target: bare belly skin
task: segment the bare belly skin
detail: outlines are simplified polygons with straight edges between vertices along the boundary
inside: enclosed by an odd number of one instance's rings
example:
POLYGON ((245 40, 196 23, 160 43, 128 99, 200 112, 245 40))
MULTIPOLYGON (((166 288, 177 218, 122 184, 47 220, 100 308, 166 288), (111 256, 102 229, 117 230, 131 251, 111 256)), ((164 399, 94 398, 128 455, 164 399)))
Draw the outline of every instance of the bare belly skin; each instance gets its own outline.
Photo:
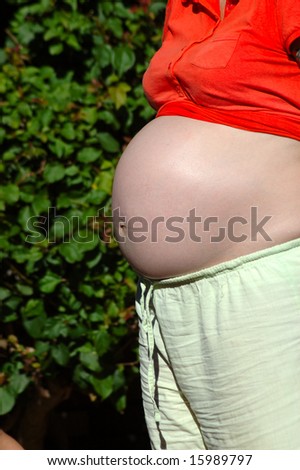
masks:
POLYGON ((247 131, 177 116, 155 118, 137 134, 128 145, 117 166, 113 189, 113 213, 115 234, 123 254, 138 273, 149 278, 160 279, 188 273, 299 237, 300 236, 300 141, 272 135, 247 131))

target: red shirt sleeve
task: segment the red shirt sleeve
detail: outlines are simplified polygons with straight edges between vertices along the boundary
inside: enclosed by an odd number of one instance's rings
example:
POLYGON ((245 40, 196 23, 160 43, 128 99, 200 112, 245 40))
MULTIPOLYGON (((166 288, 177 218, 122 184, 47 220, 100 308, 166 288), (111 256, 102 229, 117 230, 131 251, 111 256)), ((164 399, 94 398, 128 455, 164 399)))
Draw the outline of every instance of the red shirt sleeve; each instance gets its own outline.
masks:
POLYGON ((290 47, 294 40, 300 37, 300 0, 276 0, 277 6, 278 23, 279 27, 282 37, 284 46, 287 52, 290 53, 290 47))

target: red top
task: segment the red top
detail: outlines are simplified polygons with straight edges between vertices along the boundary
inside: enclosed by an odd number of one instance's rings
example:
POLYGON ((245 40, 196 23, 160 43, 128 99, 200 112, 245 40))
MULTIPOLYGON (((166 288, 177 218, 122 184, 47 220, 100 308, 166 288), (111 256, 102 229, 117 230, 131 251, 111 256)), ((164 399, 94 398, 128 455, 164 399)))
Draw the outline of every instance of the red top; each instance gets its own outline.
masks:
POLYGON ((172 115, 179 115, 253 131, 275 134, 300 140, 300 69, 290 54, 290 45, 300 34, 300 0, 227 0, 224 19, 220 20, 219 0, 169 0, 167 4, 162 46, 153 57, 143 79, 143 84, 146 96, 152 106, 158 111, 157 116, 172 115))

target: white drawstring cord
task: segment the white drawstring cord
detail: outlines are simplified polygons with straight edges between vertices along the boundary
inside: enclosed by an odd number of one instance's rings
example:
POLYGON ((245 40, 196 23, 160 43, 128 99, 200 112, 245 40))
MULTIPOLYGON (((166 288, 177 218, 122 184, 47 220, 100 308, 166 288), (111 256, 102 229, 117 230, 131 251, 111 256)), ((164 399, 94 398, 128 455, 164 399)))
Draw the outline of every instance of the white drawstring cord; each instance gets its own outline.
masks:
POLYGON ((153 285, 150 284, 145 296, 145 292, 147 287, 145 283, 140 283, 141 291, 140 307, 141 307, 140 317, 141 321, 141 327, 145 332, 147 336, 148 354, 149 363, 148 368, 148 384, 150 396, 151 400, 153 404, 154 416, 155 421, 158 423, 160 422, 160 413, 155 400, 155 379, 154 356, 155 342, 154 340, 153 323, 150 307, 150 303, 153 292, 153 285))

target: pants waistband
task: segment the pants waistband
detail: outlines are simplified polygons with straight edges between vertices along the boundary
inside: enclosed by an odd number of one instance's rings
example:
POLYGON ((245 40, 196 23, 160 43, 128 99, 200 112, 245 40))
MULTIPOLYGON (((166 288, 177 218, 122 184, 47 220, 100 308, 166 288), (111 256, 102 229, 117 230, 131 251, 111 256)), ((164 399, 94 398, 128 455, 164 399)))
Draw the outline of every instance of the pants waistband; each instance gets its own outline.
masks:
POLYGON ((190 282, 212 277, 228 271, 234 270, 249 263, 253 262, 294 249, 295 248, 300 247, 300 237, 292 240, 282 243, 238 257, 207 268, 204 268, 198 271, 166 279, 158 280, 141 277, 140 279, 146 283, 151 285, 155 288, 164 287, 170 287, 179 284, 190 283, 190 282))

